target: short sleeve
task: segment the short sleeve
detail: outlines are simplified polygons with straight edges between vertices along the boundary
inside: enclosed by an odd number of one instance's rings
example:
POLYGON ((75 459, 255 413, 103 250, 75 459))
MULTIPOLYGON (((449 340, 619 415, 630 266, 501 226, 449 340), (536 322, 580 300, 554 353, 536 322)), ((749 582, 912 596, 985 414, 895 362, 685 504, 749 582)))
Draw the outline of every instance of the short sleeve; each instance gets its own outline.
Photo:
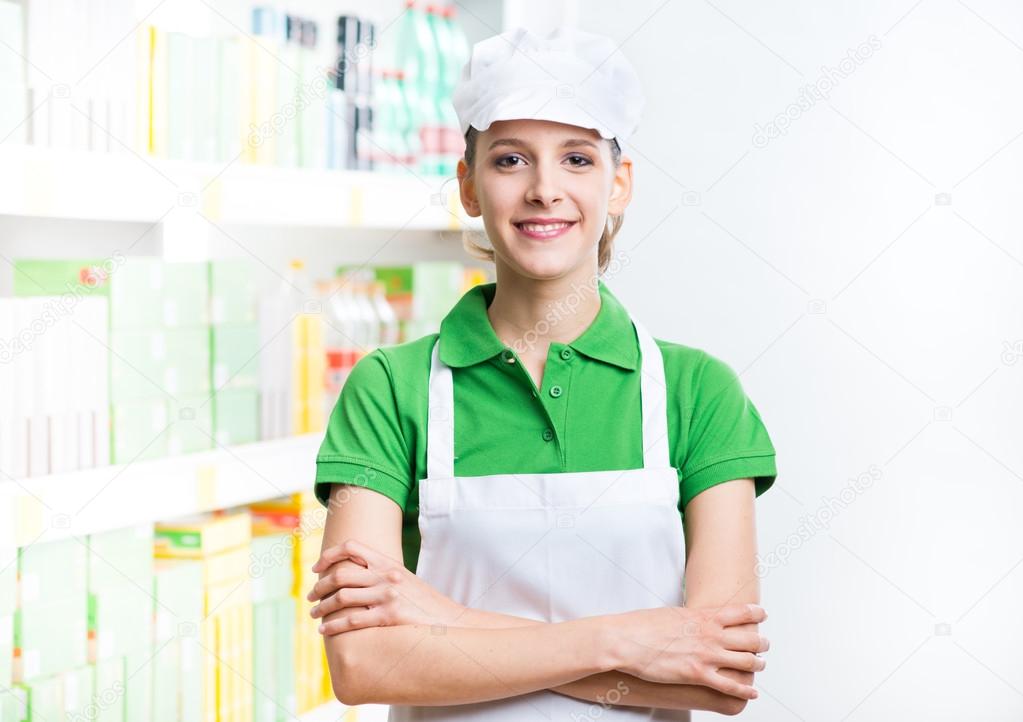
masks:
POLYGON ((692 404, 687 433, 688 441, 686 454, 680 470, 680 500, 683 509, 699 493, 719 483, 740 478, 754 478, 756 496, 760 495, 772 485, 776 477, 775 451, 769 435, 757 409, 745 393, 738 375, 723 361, 707 353, 692 393, 692 404))
POLYGON ((383 353, 378 349, 366 355, 356 363, 345 382, 328 422, 326 432, 316 457, 315 493, 318 500, 326 506, 332 483, 356 484, 379 492, 390 498, 404 510, 411 486, 411 463, 407 445, 401 431, 390 368, 383 353))

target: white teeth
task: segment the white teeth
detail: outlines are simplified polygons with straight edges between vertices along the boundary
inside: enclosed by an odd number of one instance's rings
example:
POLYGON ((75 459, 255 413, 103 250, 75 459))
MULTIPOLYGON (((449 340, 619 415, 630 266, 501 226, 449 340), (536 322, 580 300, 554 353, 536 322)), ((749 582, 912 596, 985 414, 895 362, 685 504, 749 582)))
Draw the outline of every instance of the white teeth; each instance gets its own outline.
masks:
POLYGON ((547 232, 557 230, 572 225, 569 223, 561 222, 563 223, 547 224, 543 225, 539 224, 521 223, 520 227, 531 232, 547 232))

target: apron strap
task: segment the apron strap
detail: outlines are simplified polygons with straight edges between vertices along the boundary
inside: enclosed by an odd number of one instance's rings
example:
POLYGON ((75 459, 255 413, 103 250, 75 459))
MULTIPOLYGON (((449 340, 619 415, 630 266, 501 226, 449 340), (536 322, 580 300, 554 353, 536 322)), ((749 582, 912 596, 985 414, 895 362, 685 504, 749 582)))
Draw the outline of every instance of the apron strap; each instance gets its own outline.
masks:
POLYGON ((641 398, 643 433, 644 468, 667 468, 671 466, 670 461, 667 414, 667 394, 663 356, 654 339, 640 322, 633 319, 641 352, 641 398))
MULTIPOLYGON (((644 468, 670 468, 670 461, 667 416, 667 398, 663 355, 653 338, 639 322, 633 319, 641 352, 641 399, 643 435, 644 468)), ((439 336, 432 350, 429 382, 427 438, 427 476, 431 478, 454 478, 454 413, 453 380, 451 368, 439 360, 439 336)))
POLYGON ((450 367, 439 360, 439 335, 432 352, 429 381, 427 438, 427 476, 431 478, 454 478, 454 408, 452 372, 450 367))

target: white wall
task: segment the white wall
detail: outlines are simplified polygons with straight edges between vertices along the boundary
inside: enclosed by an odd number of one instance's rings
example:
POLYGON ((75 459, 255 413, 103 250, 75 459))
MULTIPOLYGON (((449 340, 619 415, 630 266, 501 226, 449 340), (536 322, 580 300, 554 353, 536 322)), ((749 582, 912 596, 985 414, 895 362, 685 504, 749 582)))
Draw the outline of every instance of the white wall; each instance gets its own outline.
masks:
POLYGON ((765 419, 779 453, 776 486, 758 500, 763 602, 771 617, 762 629, 772 642, 767 671, 757 676, 761 695, 742 716, 750 720, 1023 720, 1023 523, 1023 420, 1023 202, 1023 6, 1005 0, 773 4, 635 0, 561 4, 584 28, 614 37, 642 75, 648 102, 640 129, 627 152, 635 161, 636 193, 618 244, 630 262, 609 284, 657 336, 703 348, 732 364, 765 419), (821 87, 823 97, 794 112, 787 134, 758 144, 753 135, 798 100, 803 86, 821 87), (850 50, 871 41, 848 74, 839 66, 850 50), (872 484, 858 492, 849 483, 863 474, 872 484))

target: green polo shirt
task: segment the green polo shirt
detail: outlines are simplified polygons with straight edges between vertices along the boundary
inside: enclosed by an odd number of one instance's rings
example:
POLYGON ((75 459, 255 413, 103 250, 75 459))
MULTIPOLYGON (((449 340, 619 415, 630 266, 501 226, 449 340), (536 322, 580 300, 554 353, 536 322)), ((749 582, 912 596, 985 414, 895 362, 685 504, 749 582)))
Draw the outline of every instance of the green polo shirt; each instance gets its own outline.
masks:
MULTIPOLYGON (((602 281, 598 282, 601 306, 592 324, 572 343, 551 343, 540 389, 518 359, 495 334, 486 312, 496 290, 496 283, 479 285, 466 292, 440 324, 440 359, 454 370, 456 476, 596 471, 642 468, 643 460, 638 340, 626 309, 602 281)), ((419 552, 418 483, 426 474, 428 380, 435 333, 413 341, 374 350, 354 365, 332 413, 316 461, 315 493, 325 505, 333 482, 366 486, 390 498, 404 510, 403 541, 404 564, 414 572, 419 552)), ((700 349, 655 339, 663 355, 666 378, 671 462, 679 474, 680 512, 701 491, 728 480, 753 477, 757 497, 771 486, 776 476, 774 447, 757 410, 729 365, 700 349)))

